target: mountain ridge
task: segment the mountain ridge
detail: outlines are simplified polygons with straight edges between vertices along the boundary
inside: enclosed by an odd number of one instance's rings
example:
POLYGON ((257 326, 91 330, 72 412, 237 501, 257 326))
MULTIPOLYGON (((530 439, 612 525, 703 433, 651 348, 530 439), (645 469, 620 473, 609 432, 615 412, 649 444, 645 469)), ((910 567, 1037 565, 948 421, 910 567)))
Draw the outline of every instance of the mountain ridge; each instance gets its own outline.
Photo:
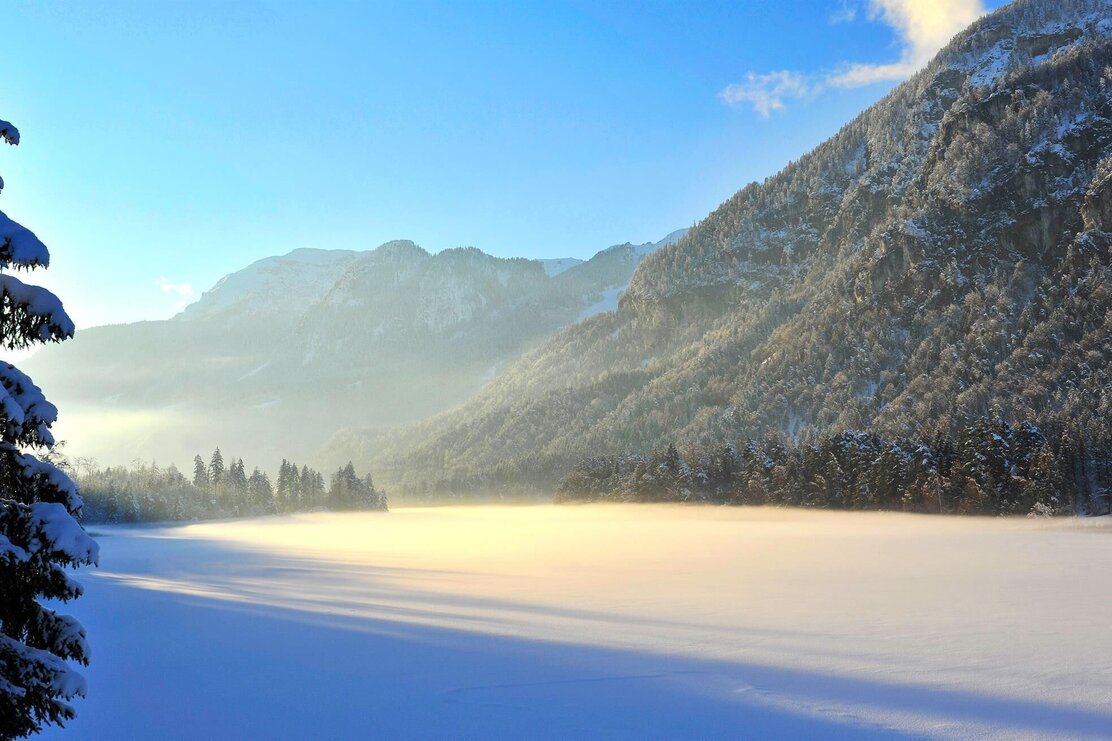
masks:
POLYGON ((515 357, 551 332, 614 303, 639 260, 660 243, 617 246, 550 276, 540 260, 494 257, 470 246, 430 253, 409 240, 395 240, 366 251, 303 248, 262 259, 224 277, 172 319, 85 329, 72 343, 45 349, 27 362, 43 386, 68 410, 59 427, 72 452, 122 464, 135 456, 187 463, 194 453, 234 439, 244 456, 304 456, 340 426, 389 424, 425 417, 462 401, 515 357), (301 428, 295 441, 287 430, 301 428))
POLYGON ((1078 359, 1094 352, 1105 364, 1112 356, 1097 328, 1069 338, 1060 361, 1048 357, 1047 336, 1065 332, 1060 302, 1069 301, 1098 328, 1105 297, 1088 289, 1102 280, 1107 251, 1108 168, 1112 167, 1112 4, 1104 0, 1067 0, 1061 3, 1020 0, 971 25, 922 70, 843 127, 838 133, 764 182, 744 187, 674 244, 653 252, 637 267, 615 313, 595 316, 560 332, 531 352, 463 407, 394 435, 346 437, 323 456, 344 454, 368 461, 411 491, 457 491, 507 483, 549 485, 585 456, 654 449, 668 444, 710 446, 769 433, 798 436, 849 427, 901 434, 937 425, 949 428, 999 402, 1011 416, 1056 426, 1071 422, 1095 441, 1108 433, 1078 394, 1081 387, 1106 406, 1098 363, 1078 359))

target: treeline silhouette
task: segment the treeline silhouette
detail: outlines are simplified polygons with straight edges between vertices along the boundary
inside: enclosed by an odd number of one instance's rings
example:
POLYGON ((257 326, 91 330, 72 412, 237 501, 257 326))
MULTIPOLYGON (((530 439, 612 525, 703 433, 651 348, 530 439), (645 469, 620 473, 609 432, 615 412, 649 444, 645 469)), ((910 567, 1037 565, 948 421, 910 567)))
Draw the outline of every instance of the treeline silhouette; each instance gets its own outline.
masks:
POLYGON ((601 456, 585 460, 560 482, 555 501, 671 502, 682 501, 761 505, 766 504, 852 510, 883 510, 980 515, 1020 515, 1101 514, 1109 511, 1109 456, 1086 449, 1082 438, 1066 428, 1047 433, 1028 422, 1013 426, 996 414, 976 419, 953 436, 942 432, 928 440, 903 438, 888 441, 872 433, 847 431, 792 443, 779 434, 713 450, 694 448, 682 453, 673 445, 649 455, 601 456))
POLYGON ((249 475, 242 459, 231 458, 228 465, 218 447, 207 463, 199 455, 195 457, 193 474, 189 478, 175 466, 161 467, 155 463, 137 462, 130 467, 118 466, 101 468, 88 458, 64 462, 76 481, 84 503, 82 519, 87 522, 120 523, 199 520, 317 510, 387 510, 386 493, 376 489, 370 474, 360 477, 350 463, 334 472, 327 482, 317 470, 282 459, 274 484, 266 473, 255 466, 249 475))

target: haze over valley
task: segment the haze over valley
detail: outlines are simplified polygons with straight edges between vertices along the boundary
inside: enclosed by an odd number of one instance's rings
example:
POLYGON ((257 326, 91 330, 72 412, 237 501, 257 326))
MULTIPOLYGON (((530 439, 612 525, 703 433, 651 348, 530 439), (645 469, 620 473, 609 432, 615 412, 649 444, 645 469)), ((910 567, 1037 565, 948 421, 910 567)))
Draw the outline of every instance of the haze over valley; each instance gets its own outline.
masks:
POLYGON ((197 454, 221 444, 250 459, 308 458, 340 430, 389 427, 427 417, 461 403, 523 353, 562 328, 588 316, 614 309, 636 266, 648 254, 679 239, 687 230, 677 230, 656 243, 614 245, 585 260, 498 259, 473 248, 449 249, 433 255, 409 241, 392 241, 368 251, 302 249, 256 262, 228 276, 170 320, 97 327, 81 331, 72 342, 45 348, 25 364, 68 411, 58 427, 72 455, 89 456, 110 465, 130 464, 135 458, 185 465, 197 454))
POLYGON ((638 2, 195 3, 25 4, 6 11, 5 52, 17 61, 0 121, 0 341, 11 362, 0 362, 0 739, 702 739, 767 738, 1112 739, 1112 596, 1103 581, 1112 546, 1112 0, 801 0, 792 3, 638 2))

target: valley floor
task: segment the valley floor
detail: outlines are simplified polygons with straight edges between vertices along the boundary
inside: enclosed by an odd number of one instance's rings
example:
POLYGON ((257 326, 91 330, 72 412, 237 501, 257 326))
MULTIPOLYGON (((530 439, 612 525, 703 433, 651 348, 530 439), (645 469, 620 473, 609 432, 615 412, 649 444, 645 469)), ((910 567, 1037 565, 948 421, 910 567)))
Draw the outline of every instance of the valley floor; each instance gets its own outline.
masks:
POLYGON ((69 608, 84 620, 93 644, 89 697, 78 704, 78 720, 44 737, 79 739, 407 738, 968 737, 1112 737, 1112 593, 1106 581, 1112 554, 1112 521, 1029 521, 715 507, 599 505, 401 509, 388 513, 307 515, 163 528, 94 528, 102 547, 102 567, 80 574, 88 594, 69 608))

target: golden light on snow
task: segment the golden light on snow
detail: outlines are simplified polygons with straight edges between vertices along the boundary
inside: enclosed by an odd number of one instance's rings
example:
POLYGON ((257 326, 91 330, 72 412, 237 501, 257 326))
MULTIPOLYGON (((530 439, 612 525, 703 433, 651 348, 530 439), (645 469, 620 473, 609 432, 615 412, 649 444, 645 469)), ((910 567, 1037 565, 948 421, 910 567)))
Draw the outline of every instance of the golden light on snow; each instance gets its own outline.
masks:
MULTIPOLYGON (((661 506, 538 506, 402 509, 380 514, 317 514, 197 525, 157 532, 159 537, 211 543, 228 561, 224 568, 199 563, 195 572, 167 576, 101 571, 98 577, 125 585, 210 600, 295 610, 311 619, 355 618, 375 632, 390 624, 416 624, 522 638, 807 670, 836 677, 870 677, 899 686, 924 684, 1042 702, 1054 696, 1056 677, 1085 673, 1089 679, 1062 701, 1095 708, 1112 696, 1112 677, 1106 669, 1112 638, 1083 626, 1097 616, 1112 614, 1112 593, 1096 588, 1084 565, 1106 562, 1110 531, 1104 526, 1068 521, 966 519, 871 513, 834 513, 770 509, 661 506), (236 569, 235 553, 265 558, 266 572, 236 569)), ((885 723, 899 720, 888 708, 885 723)))

